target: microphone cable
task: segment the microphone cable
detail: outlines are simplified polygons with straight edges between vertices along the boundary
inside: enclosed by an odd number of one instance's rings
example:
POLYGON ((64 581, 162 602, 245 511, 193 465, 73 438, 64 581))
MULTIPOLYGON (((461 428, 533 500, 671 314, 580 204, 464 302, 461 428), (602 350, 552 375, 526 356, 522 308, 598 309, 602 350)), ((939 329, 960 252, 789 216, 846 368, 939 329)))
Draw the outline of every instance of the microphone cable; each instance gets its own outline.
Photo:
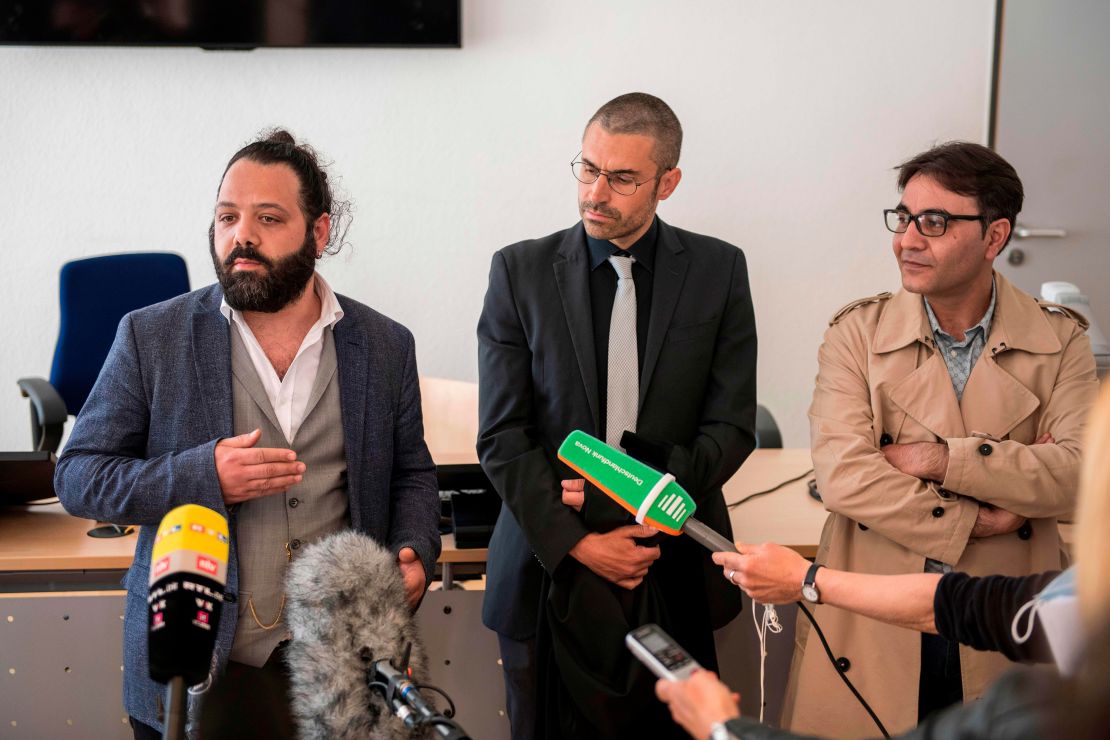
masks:
POLYGON ((728 503, 726 508, 732 509, 745 503, 755 498, 763 496, 777 491, 789 484, 799 481, 815 471, 812 467, 801 474, 781 482, 770 488, 750 494, 732 503, 728 503))
POLYGON ((760 646, 760 709, 759 722, 763 723, 766 703, 765 698, 765 663, 767 655, 767 633, 780 634, 783 628, 778 618, 777 612, 773 604, 763 604, 763 613, 762 618, 756 616, 757 601, 752 600, 752 616, 760 646))
POLYGON ((890 738, 890 735, 871 707, 841 669, 828 643, 826 638, 814 617, 802 602, 798 600, 796 604, 810 622, 817 634, 824 650, 834 669, 874 722, 884 738, 890 738))

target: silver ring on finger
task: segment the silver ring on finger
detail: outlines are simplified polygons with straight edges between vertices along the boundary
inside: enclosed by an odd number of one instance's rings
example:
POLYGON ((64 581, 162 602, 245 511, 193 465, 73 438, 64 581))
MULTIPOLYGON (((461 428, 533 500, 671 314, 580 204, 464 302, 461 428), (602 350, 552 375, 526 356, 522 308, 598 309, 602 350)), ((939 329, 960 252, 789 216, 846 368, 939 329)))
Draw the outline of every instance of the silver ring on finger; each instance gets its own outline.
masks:
POLYGON ((734 578, 733 578, 736 571, 733 569, 732 571, 731 569, 728 575, 727 578, 734 586, 735 584, 734 578))

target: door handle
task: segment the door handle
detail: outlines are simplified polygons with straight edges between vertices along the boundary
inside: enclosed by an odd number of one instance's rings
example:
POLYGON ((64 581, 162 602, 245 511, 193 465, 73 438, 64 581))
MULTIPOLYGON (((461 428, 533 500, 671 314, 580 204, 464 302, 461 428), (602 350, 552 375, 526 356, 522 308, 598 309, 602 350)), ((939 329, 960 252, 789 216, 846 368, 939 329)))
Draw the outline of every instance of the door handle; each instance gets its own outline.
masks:
POLYGON ((1067 234, 1066 230, 1058 228, 1032 228, 1021 225, 1016 225, 1013 231, 1013 235, 1015 239, 1045 238, 1065 238, 1067 234))

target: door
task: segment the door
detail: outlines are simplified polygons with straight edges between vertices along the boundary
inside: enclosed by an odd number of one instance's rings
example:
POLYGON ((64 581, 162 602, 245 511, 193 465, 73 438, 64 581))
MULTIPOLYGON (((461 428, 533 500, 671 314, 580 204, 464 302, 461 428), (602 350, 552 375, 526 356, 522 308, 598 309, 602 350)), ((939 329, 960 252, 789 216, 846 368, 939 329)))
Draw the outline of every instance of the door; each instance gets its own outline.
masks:
POLYGON ((1110 81, 1110 3, 1100 0, 1003 0, 995 149, 1015 167, 1025 186, 1025 202, 1013 240, 996 263, 1000 271, 1022 289, 1039 297, 1041 283, 1057 279, 1076 284, 1089 298, 1094 319, 1105 334, 1110 328, 1110 81))

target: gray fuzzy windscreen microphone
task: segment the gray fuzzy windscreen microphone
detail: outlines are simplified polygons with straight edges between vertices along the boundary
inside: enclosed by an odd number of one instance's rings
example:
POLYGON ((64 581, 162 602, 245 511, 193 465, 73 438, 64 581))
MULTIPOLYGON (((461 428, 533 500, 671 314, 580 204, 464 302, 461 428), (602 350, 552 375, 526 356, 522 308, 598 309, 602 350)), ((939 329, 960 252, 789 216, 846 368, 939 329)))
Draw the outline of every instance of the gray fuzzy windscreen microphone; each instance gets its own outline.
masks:
POLYGON ((408 738, 414 736, 390 711, 381 695, 368 687, 366 653, 369 661, 388 659, 398 664, 404 657, 406 645, 413 646, 409 661, 416 682, 427 674, 426 656, 413 619, 406 605, 404 589, 396 557, 369 537, 350 531, 333 534, 306 548, 289 568, 286 581, 287 623, 294 637, 286 653, 291 676, 292 708, 301 738, 408 738))

